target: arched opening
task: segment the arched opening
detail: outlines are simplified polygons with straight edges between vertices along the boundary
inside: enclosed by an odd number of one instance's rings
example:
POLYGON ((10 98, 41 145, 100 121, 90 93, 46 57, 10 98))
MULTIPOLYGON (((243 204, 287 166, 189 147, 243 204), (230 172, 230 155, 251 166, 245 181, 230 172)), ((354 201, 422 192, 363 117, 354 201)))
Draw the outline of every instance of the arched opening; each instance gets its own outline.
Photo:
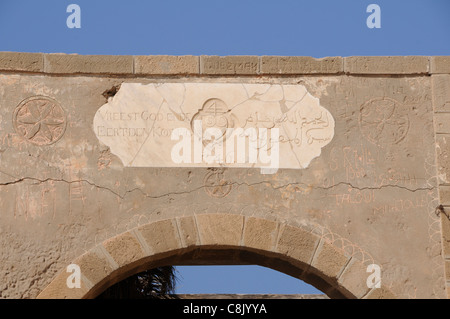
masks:
POLYGON ((321 291, 303 281, 275 270, 257 265, 198 265, 178 266, 164 266, 144 271, 133 275, 112 285, 98 295, 97 299, 193 299, 252 298, 327 299, 326 295, 321 291))
POLYGON ((296 298, 316 297, 321 294, 325 299, 326 297, 323 292, 308 284, 303 281, 267 267, 256 265, 204 265, 200 266, 174 266, 176 276, 174 293, 183 296, 192 296, 197 295, 208 296, 212 295, 269 296, 279 297, 284 296, 296 298))
POLYGON ((283 258, 274 254, 267 256, 267 252, 263 253, 239 247, 230 247, 218 249, 211 247, 202 247, 185 253, 179 252, 170 257, 163 258, 158 261, 152 260, 151 261, 141 260, 127 270, 123 269, 118 269, 93 288, 84 298, 95 298, 110 286, 135 274, 148 269, 170 265, 247 265, 252 264, 270 268, 304 281, 322 291, 331 298, 354 298, 356 297, 342 287, 337 288, 330 283, 323 279, 311 269, 306 273, 307 266, 283 258))
POLYGON ((367 277, 366 266, 355 257, 338 248, 307 226, 295 226, 272 220, 233 214, 202 214, 158 221, 143 225, 107 240, 93 248, 72 262, 80 266, 81 272, 81 287, 76 289, 68 288, 66 284, 68 273, 63 270, 37 298, 94 298, 110 286, 134 274, 150 269, 168 265, 259 265, 273 269, 304 281, 322 291, 331 298, 374 298, 393 297, 392 293, 384 287, 375 290, 367 287, 366 281, 367 277))

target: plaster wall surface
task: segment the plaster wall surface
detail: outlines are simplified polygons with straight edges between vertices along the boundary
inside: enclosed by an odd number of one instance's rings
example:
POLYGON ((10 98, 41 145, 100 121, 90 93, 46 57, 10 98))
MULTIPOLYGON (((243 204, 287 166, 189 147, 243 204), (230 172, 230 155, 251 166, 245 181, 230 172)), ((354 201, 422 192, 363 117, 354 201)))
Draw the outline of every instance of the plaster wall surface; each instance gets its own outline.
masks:
POLYGON ((165 264, 256 263, 283 271, 313 284, 332 297, 369 298, 448 298, 450 278, 450 137, 450 66, 448 57, 335 57, 316 59, 306 57, 188 56, 90 56, 0 52, 0 297, 5 298, 93 298, 109 285, 145 267, 165 264), (279 128, 284 139, 280 146, 280 167, 274 171, 263 171, 264 165, 211 164, 204 162, 178 166, 170 156, 172 131, 179 126, 193 131, 192 121, 206 114, 205 121, 213 119, 222 128, 279 128), (65 287, 66 266, 75 262, 82 267, 83 285, 79 290, 65 287), (381 266, 381 288, 368 288, 366 282, 370 263, 381 266))

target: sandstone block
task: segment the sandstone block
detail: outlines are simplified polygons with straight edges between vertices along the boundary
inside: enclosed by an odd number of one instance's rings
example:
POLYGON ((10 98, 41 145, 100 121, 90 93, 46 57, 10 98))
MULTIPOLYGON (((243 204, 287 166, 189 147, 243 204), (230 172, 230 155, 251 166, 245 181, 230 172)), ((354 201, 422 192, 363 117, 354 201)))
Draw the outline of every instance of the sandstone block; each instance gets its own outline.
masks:
POLYGON ((259 73, 259 57, 253 56, 201 56, 201 68, 200 73, 207 75, 255 75, 259 73))
POLYGON ((365 57, 357 56, 352 57, 346 57, 344 60, 344 72, 350 74, 427 74, 429 71, 429 58, 424 56, 369 56, 365 57))
POLYGON ((295 259, 306 264, 310 264, 312 258, 315 250, 319 241, 319 237, 311 232, 308 232, 299 228, 288 225, 285 225, 281 231, 281 235, 279 237, 277 245, 277 251, 295 259))
POLYGON ((259 218, 253 217, 248 217, 245 221, 243 242, 244 246, 263 250, 268 251, 272 251, 275 245, 278 232, 278 223, 271 221, 259 218))
POLYGON ((11 52, 0 52, 0 71, 14 71, 37 72, 42 72, 44 68, 43 55, 42 53, 33 53, 11 52))
POLYGON ((200 214, 196 216, 199 233, 202 245, 211 245, 234 246, 239 246, 241 241, 241 236, 243 228, 243 217, 238 215, 230 214, 200 214))
POLYGON ((432 75, 431 80, 432 78, 432 93, 433 107, 435 112, 450 112, 450 75, 444 74, 440 74, 436 75, 432 75))
POLYGON ((343 59, 340 57, 327 57, 318 59, 310 57, 293 57, 271 56, 263 56, 261 59, 261 74, 335 74, 343 72, 343 59))
POLYGON ((342 285, 359 299, 363 297, 370 290, 367 284, 367 278, 371 275, 367 270, 367 266, 355 259, 353 259, 346 268, 342 274, 339 278, 338 282, 342 285))
POLYGON ((133 56, 91 55, 81 55, 59 54, 45 54, 44 59, 45 73, 68 74, 133 74, 133 56))
POLYGON ((197 229, 195 219, 192 215, 188 217, 182 217, 177 219, 178 227, 182 242, 183 242, 183 246, 187 247, 192 246, 199 245, 200 243, 199 235, 197 229))
POLYGON ((434 118, 435 123, 435 127, 436 133, 445 133, 450 134, 450 113, 435 113, 434 118))
POLYGON ((171 219, 162 220, 139 227, 138 230, 142 235, 153 254, 156 254, 170 251, 181 248, 181 243, 178 234, 177 228, 176 221, 171 219))
POLYGON ((344 251, 336 247, 329 243, 322 241, 319 246, 313 260, 312 265, 316 270, 322 274, 329 280, 335 280, 340 274, 348 262, 350 257, 346 255, 344 251))
POLYGON ((438 134, 436 137, 437 158, 438 172, 438 180, 440 184, 450 184, 450 134, 438 134))
POLYGON ((434 56, 432 57, 431 58, 431 73, 436 74, 443 73, 450 74, 450 56, 434 56))
POLYGON ((144 75, 178 75, 195 74, 199 74, 199 57, 195 56, 164 56, 135 56, 134 59, 135 70, 135 74, 144 75))
POLYGON ((132 263, 144 257, 145 255, 138 240, 130 233, 126 232, 110 239, 104 242, 103 245, 106 250, 117 263, 120 266, 124 266, 132 263))

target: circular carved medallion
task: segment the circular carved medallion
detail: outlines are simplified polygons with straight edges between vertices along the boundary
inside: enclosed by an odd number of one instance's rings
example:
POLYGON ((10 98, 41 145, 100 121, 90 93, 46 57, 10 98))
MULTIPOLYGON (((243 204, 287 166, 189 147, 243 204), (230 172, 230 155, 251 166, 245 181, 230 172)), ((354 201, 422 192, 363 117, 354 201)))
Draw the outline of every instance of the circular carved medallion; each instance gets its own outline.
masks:
POLYGON ((38 146, 49 145, 54 143, 61 138, 65 131, 66 125, 66 117, 64 111, 57 101, 45 96, 35 96, 22 101, 17 107, 14 113, 13 120, 14 127, 17 133, 28 141, 38 146))
MULTIPOLYGON (((192 117, 191 123, 191 130, 197 134, 201 132, 195 132, 194 127, 194 122, 199 120, 202 121, 202 130, 201 134, 203 135, 205 130, 209 128, 219 128, 222 132, 222 137, 221 135, 222 142, 225 142, 226 133, 227 128, 232 128, 234 125, 232 117, 229 112, 228 108, 224 101, 216 98, 211 98, 204 103, 202 109, 192 117)), ((203 144, 207 144, 207 141, 203 141, 203 144)))
POLYGON ((409 119, 407 115, 401 112, 402 105, 396 100, 385 97, 369 100, 361 106, 359 122, 361 132, 368 141, 377 145, 388 144, 396 144, 405 138, 409 129, 409 119))
POLYGON ((219 171, 212 171, 206 175, 204 182, 205 186, 205 190, 208 195, 214 197, 220 198, 224 197, 228 195, 232 189, 232 185, 228 183, 228 182, 224 180, 223 172, 219 171))

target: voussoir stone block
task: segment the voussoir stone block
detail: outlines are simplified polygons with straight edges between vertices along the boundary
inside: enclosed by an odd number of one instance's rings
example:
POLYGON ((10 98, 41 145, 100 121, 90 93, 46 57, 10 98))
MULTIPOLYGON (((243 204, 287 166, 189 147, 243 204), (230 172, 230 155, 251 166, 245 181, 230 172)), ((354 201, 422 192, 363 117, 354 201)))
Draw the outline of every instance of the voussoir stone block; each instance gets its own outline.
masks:
POLYGON ((197 224, 202 245, 211 245, 234 246, 240 246, 244 221, 242 216, 231 214, 200 214, 196 216, 197 224))
POLYGON ((311 265, 313 268, 312 272, 319 272, 329 280, 337 280, 337 278, 340 274, 347 264, 350 258, 343 250, 325 241, 322 241, 319 246, 315 254, 313 261, 311 265))
POLYGON ((88 293, 90 289, 82 279, 80 282, 80 288, 75 287, 70 289, 67 284, 67 280, 71 273, 71 272, 62 271, 53 279, 52 283, 45 288, 37 297, 39 299, 81 299, 88 293))
POLYGON ((347 266, 339 278, 338 283, 340 284, 352 293, 357 299, 364 297, 368 293, 370 289, 367 284, 367 278, 371 275, 367 270, 367 266, 358 260, 352 259, 347 266))
POLYGON ((158 55, 154 56, 134 56, 135 74, 142 75, 176 75, 199 74, 199 56, 175 56, 158 55))
POLYGON ((129 232, 126 232, 104 242, 103 245, 109 254, 120 267, 130 264, 144 257, 145 254, 138 240, 135 236, 129 232))
POLYGON ((169 252, 181 248, 181 244, 178 233, 176 221, 173 219, 164 220, 158 221, 142 226, 137 229, 142 235, 146 242, 152 254, 156 254, 160 253, 169 252))
POLYGON ((44 70, 46 73, 67 74, 133 74, 133 56, 92 55, 58 54, 44 54, 44 70))
POLYGON ((387 288, 382 285, 381 286, 380 288, 374 288, 363 298, 366 299, 397 299, 396 295, 391 291, 387 288))
POLYGON ((326 57, 322 58, 302 57, 265 56, 264 56, 261 59, 261 74, 335 74, 343 72, 343 57, 326 57))
POLYGON ((429 58, 425 56, 364 56, 366 57, 358 56, 344 58, 344 72, 350 74, 427 74, 429 71, 429 58))
POLYGON ((0 52, 0 71, 14 71, 37 72, 43 72, 44 66, 43 57, 43 53, 33 53, 11 52, 0 52))
POLYGON ((320 238, 316 235, 312 233, 296 227, 288 225, 284 225, 280 231, 280 233, 277 245, 277 251, 305 264, 310 264, 320 238))
POLYGON ((77 264, 80 268, 82 275, 86 277, 93 285, 96 285, 113 272, 115 269, 108 260, 98 249, 94 249, 87 252, 74 261, 74 264, 77 264))
POLYGON ((179 233, 181 238, 182 244, 184 247, 195 246, 200 244, 200 241, 198 232, 195 219, 192 215, 187 217, 183 217, 177 218, 177 221, 179 233))
POLYGON ((278 223, 274 221, 253 217, 250 217, 245 220, 244 232, 243 237, 243 244, 244 246, 268 251, 272 251, 276 243, 277 236, 278 232, 278 223))

